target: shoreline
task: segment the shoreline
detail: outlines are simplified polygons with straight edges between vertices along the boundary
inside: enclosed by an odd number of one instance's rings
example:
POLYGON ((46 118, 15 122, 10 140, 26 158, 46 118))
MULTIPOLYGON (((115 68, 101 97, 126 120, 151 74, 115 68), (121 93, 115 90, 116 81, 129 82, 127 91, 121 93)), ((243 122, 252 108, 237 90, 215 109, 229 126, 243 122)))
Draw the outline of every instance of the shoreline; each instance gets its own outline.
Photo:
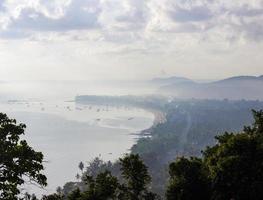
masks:
MULTIPOLYGON (((167 118, 166 120, 166 114, 162 111, 155 109, 144 108, 140 107, 140 109, 142 109, 153 114, 154 117, 152 125, 148 128, 142 130, 137 133, 131 133, 131 135, 142 136, 151 136, 151 130, 158 125, 166 122, 167 118)), ((136 141, 135 145, 137 143, 136 141)))
MULTIPOLYGON (((44 153, 49 162, 45 168, 45 172, 49 179, 49 186, 45 189, 49 192, 52 192, 56 186, 62 186, 67 183, 74 180, 76 170, 74 168, 81 160, 87 162, 98 156, 102 155, 101 160, 114 162, 125 153, 129 153, 131 147, 137 143, 136 137, 129 136, 133 129, 124 131, 117 127, 105 127, 98 125, 103 132, 103 134, 94 134, 94 126, 98 126, 95 124, 89 124, 77 118, 73 120, 72 119, 75 115, 70 114, 74 112, 84 113, 74 109, 73 105, 71 105, 71 110, 67 109, 68 104, 56 106, 59 103, 55 102, 51 106, 45 104, 45 111, 41 111, 42 105, 38 104, 28 107, 23 104, 17 104, 17 106, 11 105, 13 109, 8 112, 11 116, 28 125, 28 129, 26 131, 26 136, 31 145, 35 148, 44 153), (63 177, 57 170, 62 165, 58 163, 58 157, 60 163, 67 163, 63 153, 57 157, 56 152, 65 152, 68 146, 67 142, 80 147, 74 151, 84 152, 82 146, 85 145, 90 146, 89 142, 90 138, 88 138, 89 134, 83 134, 86 132, 90 132, 91 139, 95 141, 102 140, 98 142, 98 146, 90 150, 95 152, 95 153, 86 154, 85 156, 78 158, 73 151, 70 153, 69 158, 77 158, 77 161, 73 160, 67 164, 67 167, 63 169, 64 173, 67 173, 67 177, 63 177), (53 150, 58 146, 53 144, 56 138, 61 138, 57 141, 63 141, 59 151, 53 150), (88 141, 86 142, 80 142, 77 144, 73 138, 77 136, 82 136, 81 141, 88 141), (103 140, 105 140, 105 144, 109 144, 109 148, 104 145, 101 146, 107 150, 101 151, 99 148, 101 144, 104 144, 103 140), (64 111, 60 114, 48 112, 53 109, 59 110, 56 112, 64 111), (57 172, 57 180, 55 180, 51 177, 57 172), (63 114, 64 112, 69 113, 70 116, 63 114), (51 147, 47 148, 46 143, 51 147), (115 143, 117 145, 111 145, 111 143, 115 143), (51 124, 47 127, 46 123, 51 124), (68 138, 72 138, 69 142, 68 138), (62 130, 60 135, 59 130, 62 130), (111 129, 114 131, 107 131, 111 129), (47 133, 51 135, 44 135, 47 133), (46 127, 49 129, 46 131, 46 127), (66 127, 65 131, 63 127, 66 127), (50 142, 46 142, 47 139, 50 142), (96 154, 96 151, 100 152, 96 154)), ((141 109, 143 110, 142 114, 135 112, 134 116, 149 116, 149 120, 147 119, 146 126, 141 126, 135 123, 131 123, 140 128, 136 129, 139 132, 145 128, 152 126, 154 119, 151 113, 150 113, 145 109, 141 109)), ((27 190, 32 191, 39 195, 46 194, 46 191, 39 191, 33 187, 27 190)), ((91 119, 94 121, 95 117, 91 114, 91 118, 87 116, 86 120, 91 119)), ((4 104, 0 105, 8 111, 9 107, 4 104)), ((129 111, 124 110, 123 113, 129 117, 129 111)), ((109 115, 114 115, 119 113, 118 109, 116 112, 109 113, 109 115)), ((96 115, 97 112, 93 109, 96 115)))

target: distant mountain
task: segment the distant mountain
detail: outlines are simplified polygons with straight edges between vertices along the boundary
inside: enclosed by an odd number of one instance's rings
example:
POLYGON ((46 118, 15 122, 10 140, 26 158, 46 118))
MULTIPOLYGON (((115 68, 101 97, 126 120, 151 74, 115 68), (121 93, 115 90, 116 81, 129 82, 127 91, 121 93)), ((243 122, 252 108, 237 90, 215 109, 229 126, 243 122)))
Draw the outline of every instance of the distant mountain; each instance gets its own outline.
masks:
MULTIPOLYGON (((235 77, 231 77, 226 79, 207 83, 199 83, 192 81, 184 82, 168 84, 164 86, 161 86, 157 93, 159 93, 167 95, 171 95, 180 98, 187 98, 210 99, 236 99, 259 100, 263 100, 263 76, 239 76, 235 77)), ((188 80, 190 79, 185 79, 188 80)))
POLYGON ((257 76, 259 77, 253 76, 240 76, 232 77, 218 81, 216 82, 219 83, 224 83, 235 82, 250 81, 263 81, 263 75, 261 76, 257 76))

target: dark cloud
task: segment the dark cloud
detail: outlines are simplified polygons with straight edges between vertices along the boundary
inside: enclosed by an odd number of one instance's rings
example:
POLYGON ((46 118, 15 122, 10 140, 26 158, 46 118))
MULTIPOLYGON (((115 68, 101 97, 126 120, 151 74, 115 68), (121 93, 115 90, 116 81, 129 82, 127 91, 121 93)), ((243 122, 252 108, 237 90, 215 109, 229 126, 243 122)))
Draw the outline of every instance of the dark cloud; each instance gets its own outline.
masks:
POLYGON ((209 37, 209 32, 211 30, 215 29, 220 32, 221 30, 226 35, 225 40, 232 40, 234 37, 237 42, 238 38, 242 37, 246 39, 256 41, 263 40, 263 26, 262 22, 263 18, 263 4, 259 5, 256 7, 249 4, 238 5, 234 7, 229 7, 221 2, 221 4, 215 1, 205 2, 204 0, 203 5, 196 6, 186 0, 184 6, 174 5, 171 9, 167 9, 167 14, 173 22, 177 24, 176 28, 171 29, 171 31, 179 33, 181 32, 188 33, 208 33, 204 35, 209 37), (224 27, 227 27, 228 32, 226 33, 224 27), (215 10, 211 11, 211 6, 215 10))
POLYGON ((237 35, 245 37, 250 40, 258 41, 263 40, 263 23, 262 25, 263 17, 263 8, 261 7, 257 7, 259 8, 252 7, 247 4, 242 6, 241 6, 229 11, 225 10, 224 14, 228 14, 227 15, 236 17, 237 20, 238 18, 239 23, 234 23, 232 22, 229 24, 237 35))
POLYGON ((1 13, 6 11, 5 2, 6 1, 0 1, 0 13, 1 13))
POLYGON ((236 9, 235 9, 232 11, 230 13, 237 16, 244 17, 253 17, 261 15, 263 15, 263 9, 261 8, 252 8, 247 5, 244 5, 240 7, 236 9))
POLYGON ((213 16, 211 12, 207 7, 201 6, 196 6, 192 7, 189 9, 181 8, 177 6, 172 9, 174 10, 168 12, 168 14, 175 22, 179 22, 183 23, 188 22, 195 22, 208 20, 212 18, 213 16))
POLYGON ((249 23, 245 23, 238 27, 241 33, 245 33, 243 34, 248 38, 252 40, 257 41, 263 40, 263 24, 260 22, 253 22, 249 23))

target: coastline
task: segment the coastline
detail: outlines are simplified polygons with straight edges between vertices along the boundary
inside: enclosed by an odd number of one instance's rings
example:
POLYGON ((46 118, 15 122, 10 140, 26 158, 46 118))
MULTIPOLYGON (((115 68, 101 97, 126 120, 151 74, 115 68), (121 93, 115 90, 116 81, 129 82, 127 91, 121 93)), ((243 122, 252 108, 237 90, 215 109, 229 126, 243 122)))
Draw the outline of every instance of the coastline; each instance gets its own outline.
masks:
MULTIPOLYGON (((33 187, 29 186, 28 190, 40 195, 52 192, 57 186, 61 186, 66 183, 75 180, 75 166, 81 161, 88 162, 97 156, 106 161, 110 160, 113 162, 124 154, 129 153, 129 149, 136 143, 136 138, 130 135, 131 131, 117 127, 107 127, 101 126, 97 120, 98 116, 103 111, 97 112, 97 108, 92 108, 92 112, 88 109, 77 110, 74 102, 65 102, 63 101, 61 105, 57 102, 36 104, 30 103, 28 108, 28 104, 1 104, 0 106, 12 117, 28 125, 25 136, 30 144, 35 148, 44 153, 45 157, 48 162, 45 167, 45 172, 48 176, 49 186, 43 191, 33 187), (63 173, 60 173, 62 166, 68 166, 63 168, 63 173), (60 145, 56 145, 56 141, 60 141, 60 145), (69 147, 73 150, 68 152, 69 147), (42 106, 46 109, 41 110, 42 106), (66 172, 67 177, 63 176, 66 172)), ((132 111, 121 108, 116 110, 104 112, 103 117, 106 115, 114 116, 120 112, 125 115, 126 122, 132 123, 138 127, 137 131, 139 132, 144 129, 151 126, 154 118, 146 109, 142 109, 143 111, 132 111), (127 122, 128 117, 134 117, 139 116, 149 116, 145 127, 133 120, 127 122), (130 116, 130 113, 136 112, 130 116)))
POLYGON ((148 128, 142 130, 138 133, 132 133, 132 135, 143 136, 149 136, 147 137, 151 136, 151 130, 154 128, 159 124, 161 124, 166 122, 166 115, 163 111, 156 109, 152 109, 139 107, 153 114, 154 118, 153 120, 153 124, 148 128))

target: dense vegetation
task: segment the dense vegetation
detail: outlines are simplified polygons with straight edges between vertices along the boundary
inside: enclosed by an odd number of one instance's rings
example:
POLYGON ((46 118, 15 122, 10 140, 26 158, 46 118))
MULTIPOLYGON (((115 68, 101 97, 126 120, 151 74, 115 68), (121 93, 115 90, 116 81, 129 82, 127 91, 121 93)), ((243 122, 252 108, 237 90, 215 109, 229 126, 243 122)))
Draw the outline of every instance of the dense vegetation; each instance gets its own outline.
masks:
POLYGON ((207 147, 203 154, 203 159, 193 158, 188 159, 180 158, 174 163, 170 164, 170 176, 169 185, 166 194, 168 200, 202 199, 223 200, 231 199, 240 200, 256 200, 263 199, 263 115, 263 111, 258 112, 253 111, 255 121, 252 127, 244 127, 244 130, 236 134, 226 132, 225 134, 216 137, 217 144, 211 147, 207 147), (207 196, 199 196, 205 194, 207 196))
POLYGON ((25 140, 20 140, 20 136, 24 134, 24 131, 26 127, 24 124, 17 124, 16 120, 8 118, 6 114, 0 113, 0 199, 6 199, 8 200, 17 199, 21 191, 19 187, 23 185, 26 182, 35 183, 41 186, 46 186, 46 178, 41 172, 43 169, 42 161, 43 163, 43 156, 41 152, 36 152, 29 146, 25 140))
MULTIPOLYGON (((115 163, 103 161, 96 158, 86 166, 81 162, 79 166, 80 172, 76 177, 78 181, 66 183, 63 188, 58 188, 57 193, 42 198, 43 200, 54 199, 84 199, 155 199, 162 198, 179 200, 202 199, 216 200, 231 199, 250 200, 263 199, 263 111, 255 112, 251 116, 251 108, 259 110, 263 107, 263 103, 258 101, 232 101, 196 100, 182 101, 178 100, 157 105, 166 115, 166 121, 148 130, 152 136, 143 137, 131 148, 131 154, 120 159, 115 163), (248 127, 253 121, 254 116, 254 124, 248 127)), ((27 195, 26 199, 37 199, 33 196, 27 195)))
POLYGON ((168 173, 168 168, 169 162, 173 161, 176 156, 201 156, 201 151, 209 145, 213 145, 216 143, 215 136, 224 133, 225 131, 232 132, 237 132, 241 131, 244 125, 250 125, 253 121, 253 117, 251 113, 251 109, 259 110, 263 108, 263 102, 257 101, 248 101, 242 100, 238 101, 222 100, 224 101, 214 100, 196 100, 192 100, 184 101, 176 100, 168 103, 162 106, 162 110, 166 115, 166 122, 158 125, 147 131, 151 133, 151 137, 144 137, 138 140, 137 144, 132 147, 132 153, 137 153, 141 156, 145 163, 149 167, 149 171, 152 176, 152 190, 164 197, 165 186, 167 185, 168 173))
MULTIPOLYGON (((122 178, 122 181, 119 181, 117 177, 113 176, 110 171, 106 170, 99 173, 95 176, 86 173, 82 175, 82 183, 79 185, 75 185, 73 190, 65 195, 59 188, 57 193, 46 196, 43 196, 42 200, 61 200, 65 199, 70 200, 99 200, 116 199, 139 200, 152 200, 157 199, 157 195, 149 191, 149 183, 151 182, 151 178, 148 173, 147 167, 145 166, 143 162, 138 155, 131 154, 119 159, 120 165, 120 170, 122 178)), ((29 196, 28 194, 27 198, 28 200, 37 198, 29 196)))

